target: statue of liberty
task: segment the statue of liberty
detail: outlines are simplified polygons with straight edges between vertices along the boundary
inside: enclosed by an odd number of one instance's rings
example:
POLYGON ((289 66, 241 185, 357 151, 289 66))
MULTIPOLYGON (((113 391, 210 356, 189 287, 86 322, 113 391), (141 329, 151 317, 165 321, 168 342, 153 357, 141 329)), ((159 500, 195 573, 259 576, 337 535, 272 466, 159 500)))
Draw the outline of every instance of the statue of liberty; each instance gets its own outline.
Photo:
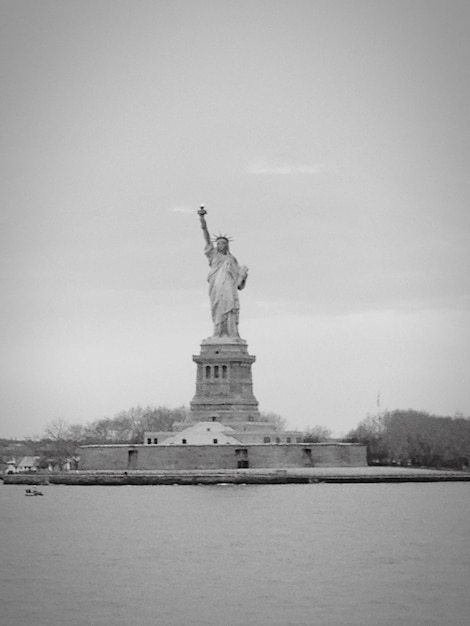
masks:
POLYGON ((207 212, 202 205, 198 212, 206 244, 204 252, 208 259, 210 269, 208 277, 212 319, 214 326, 213 337, 224 337, 239 338, 238 326, 239 320, 239 305, 238 290, 244 289, 247 278, 248 270, 247 266, 240 266, 235 257, 229 252, 229 239, 227 235, 217 235, 212 242, 207 226, 205 216, 207 212))

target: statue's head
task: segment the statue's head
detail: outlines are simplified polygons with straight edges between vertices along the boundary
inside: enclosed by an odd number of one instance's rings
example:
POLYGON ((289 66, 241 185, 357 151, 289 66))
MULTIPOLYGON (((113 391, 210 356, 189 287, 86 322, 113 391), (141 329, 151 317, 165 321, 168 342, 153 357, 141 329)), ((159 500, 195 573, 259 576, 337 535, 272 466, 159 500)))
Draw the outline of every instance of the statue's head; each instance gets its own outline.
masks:
POLYGON ((225 254, 229 251, 229 241, 228 237, 224 236, 218 236, 215 240, 215 244, 218 252, 225 254))

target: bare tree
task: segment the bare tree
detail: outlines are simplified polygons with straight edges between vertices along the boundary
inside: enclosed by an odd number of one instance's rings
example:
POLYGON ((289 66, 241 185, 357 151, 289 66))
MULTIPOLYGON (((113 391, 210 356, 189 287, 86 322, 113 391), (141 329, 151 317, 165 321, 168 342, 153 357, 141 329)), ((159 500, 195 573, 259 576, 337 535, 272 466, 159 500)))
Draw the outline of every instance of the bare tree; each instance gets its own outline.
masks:
POLYGON ((304 436, 304 442, 311 443, 318 443, 328 441, 331 437, 331 433, 330 429, 320 425, 315 425, 305 431, 304 436))
POLYGON ((44 431, 44 437, 54 441, 62 441, 67 439, 69 435, 69 424, 62 418, 57 418, 48 423, 44 431))

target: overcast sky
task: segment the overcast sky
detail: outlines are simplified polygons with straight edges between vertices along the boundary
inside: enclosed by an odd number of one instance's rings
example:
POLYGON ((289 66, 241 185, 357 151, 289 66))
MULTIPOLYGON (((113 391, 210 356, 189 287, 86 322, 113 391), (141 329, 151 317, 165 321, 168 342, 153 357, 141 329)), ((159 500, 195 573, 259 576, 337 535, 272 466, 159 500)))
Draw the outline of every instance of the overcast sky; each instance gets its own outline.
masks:
POLYGON ((470 5, 468 1, 206 0, 3 0, 0 5, 1 294, 1 436, 39 435, 47 423, 60 417, 72 423, 85 423, 137 405, 187 406, 194 395, 196 367, 191 358, 212 330, 206 280, 208 268, 196 209, 205 203, 209 230, 232 235, 231 252, 251 270, 246 288, 241 294, 240 333, 257 359, 253 367, 254 391, 262 410, 280 413, 292 429, 321 424, 343 434, 365 417, 380 410, 413 408, 443 415, 470 414, 470 171, 470 5))

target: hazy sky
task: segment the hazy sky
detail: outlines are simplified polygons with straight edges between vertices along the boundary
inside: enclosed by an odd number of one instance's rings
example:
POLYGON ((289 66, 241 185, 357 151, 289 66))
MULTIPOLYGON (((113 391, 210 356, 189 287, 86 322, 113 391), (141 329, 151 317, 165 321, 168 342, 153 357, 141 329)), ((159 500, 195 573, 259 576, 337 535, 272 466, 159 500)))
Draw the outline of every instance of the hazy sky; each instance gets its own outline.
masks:
POLYGON ((414 408, 443 415, 470 414, 470 122, 470 5, 468 1, 130 0, 4 0, 0 3, 1 313, 1 437, 39 434, 47 423, 59 417, 73 423, 85 423, 137 405, 187 406, 194 395, 196 367, 191 358, 212 330, 206 279, 208 271, 196 209, 204 202, 210 231, 232 235, 231 251, 251 272, 241 297, 241 334, 258 360, 253 367, 254 389, 261 410, 279 412, 293 429, 322 424, 340 435, 376 410, 379 391, 382 409, 414 408))

